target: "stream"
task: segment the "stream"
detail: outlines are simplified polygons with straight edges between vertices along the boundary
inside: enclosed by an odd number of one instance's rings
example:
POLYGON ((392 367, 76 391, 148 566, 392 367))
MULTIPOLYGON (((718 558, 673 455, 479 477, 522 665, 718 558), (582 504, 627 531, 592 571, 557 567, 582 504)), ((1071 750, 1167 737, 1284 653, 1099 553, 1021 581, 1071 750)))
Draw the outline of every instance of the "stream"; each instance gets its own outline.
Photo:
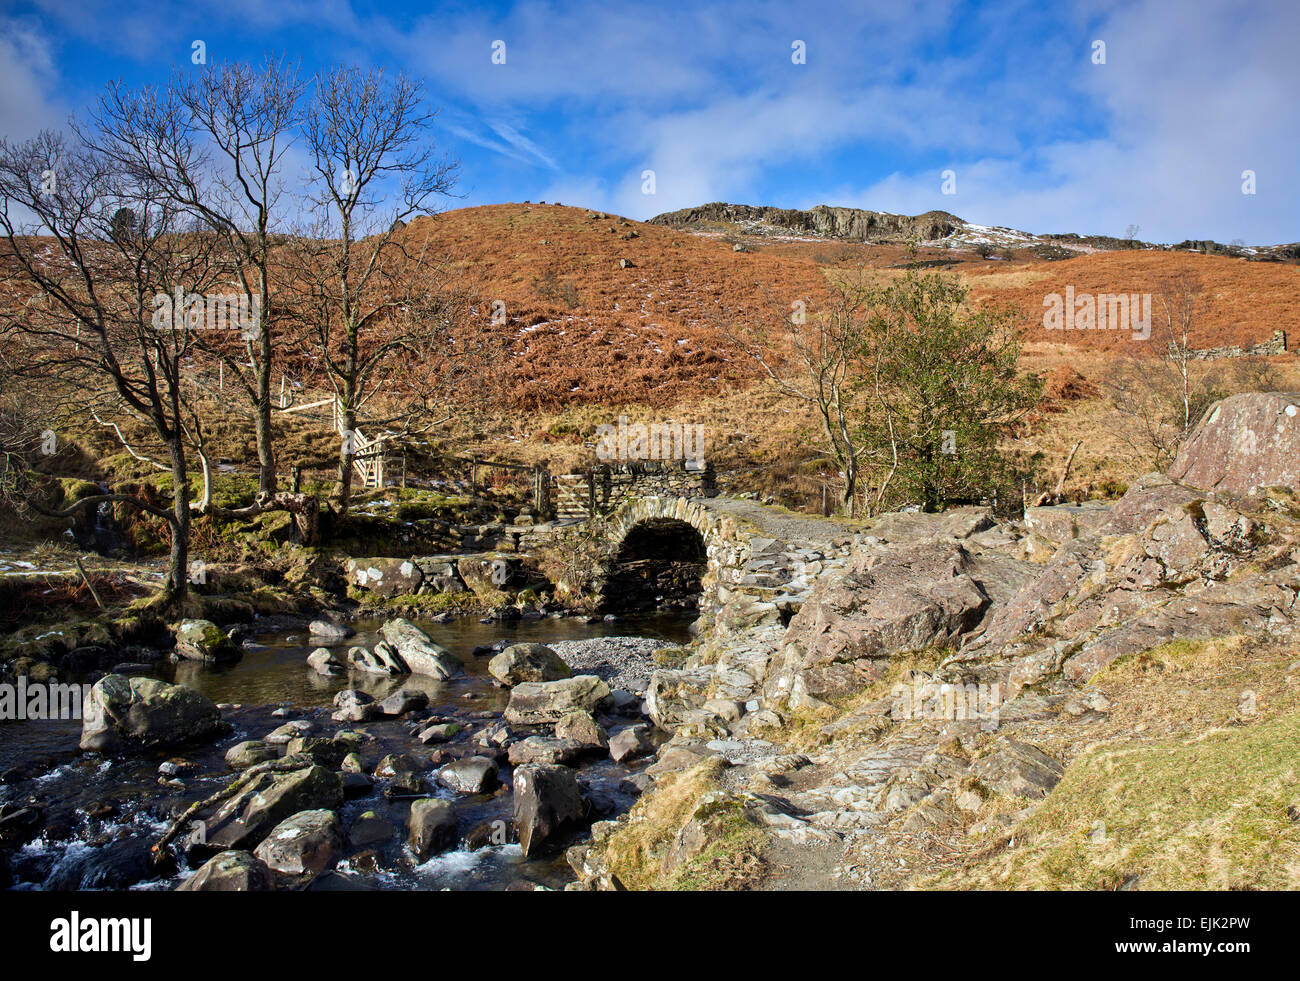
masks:
MULTIPOLYGON (((484 724, 504 709, 508 696, 486 673, 490 654, 472 652, 502 642, 555 642, 617 636, 653 637, 669 644, 687 643, 693 614, 655 613, 623 616, 614 621, 555 618, 484 623, 467 616, 448 623, 414 620, 430 638, 462 659, 465 672, 444 682, 426 676, 380 677, 363 674, 334 678, 320 676, 306 666, 306 656, 319 645, 308 638, 306 626, 253 635, 241 662, 217 667, 192 661, 154 664, 155 676, 196 689, 221 706, 233 732, 209 743, 115 759, 79 752, 80 721, 21 721, 0 723, 0 803, 35 804, 45 812, 43 833, 13 854, 9 869, 13 889, 172 889, 193 870, 183 867, 171 878, 150 878, 146 871, 147 850, 181 808, 216 791, 234 777, 223 756, 236 742, 262 737, 290 719, 308 719, 324 732, 362 727, 371 737, 359 751, 367 773, 389 753, 405 753, 423 764, 438 748, 423 746, 411 736, 408 722, 392 719, 352 726, 330 722, 334 694, 352 686, 380 698, 402 687, 426 691, 432 713, 484 724), (179 758, 195 768, 170 777, 159 773, 160 764, 179 758)), ((462 846, 417 865, 403 846, 409 800, 384 798, 377 785, 367 797, 346 800, 339 814, 345 832, 357 815, 372 810, 395 828, 391 840, 373 845, 337 865, 344 876, 321 877, 319 888, 422 889, 487 890, 541 886, 560 888, 573 877, 561 852, 525 860, 517 844, 489 844, 471 851, 462 846)), ((583 764, 578 773, 594 799, 595 818, 613 817, 633 805, 636 794, 620 787, 630 770, 606 757, 583 764)), ((512 818, 509 765, 501 763, 501 792, 465 798, 437 785, 433 795, 456 800, 459 832, 512 818)), ((350 625, 358 632, 340 646, 374 646, 382 620, 357 620, 350 625)))

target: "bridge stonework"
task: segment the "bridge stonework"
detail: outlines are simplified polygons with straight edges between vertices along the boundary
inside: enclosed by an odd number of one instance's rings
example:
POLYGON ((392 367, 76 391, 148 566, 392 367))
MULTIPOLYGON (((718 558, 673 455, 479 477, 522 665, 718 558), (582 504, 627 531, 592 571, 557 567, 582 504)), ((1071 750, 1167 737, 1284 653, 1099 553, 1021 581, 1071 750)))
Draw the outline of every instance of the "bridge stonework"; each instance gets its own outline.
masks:
POLYGON ((690 526, 699 534, 704 543, 707 560, 705 573, 701 582, 702 590, 700 609, 702 617, 711 618, 725 598, 727 585, 738 582, 750 552, 748 535, 731 516, 711 509, 706 501, 664 497, 639 497, 625 503, 607 518, 606 527, 611 554, 616 554, 623 541, 634 528, 646 522, 663 521, 678 521, 690 526))

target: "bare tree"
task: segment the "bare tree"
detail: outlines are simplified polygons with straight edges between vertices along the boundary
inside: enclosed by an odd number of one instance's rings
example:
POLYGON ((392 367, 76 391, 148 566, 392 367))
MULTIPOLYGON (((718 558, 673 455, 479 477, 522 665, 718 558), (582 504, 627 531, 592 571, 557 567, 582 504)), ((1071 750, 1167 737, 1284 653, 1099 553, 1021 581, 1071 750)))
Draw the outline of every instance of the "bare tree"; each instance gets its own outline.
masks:
POLYGON ((295 241, 286 265, 294 315, 320 361, 337 399, 340 442, 337 497, 344 513, 351 499, 359 417, 364 406, 378 406, 381 391, 389 410, 366 421, 377 430, 398 423, 406 431, 446 419, 447 382, 472 353, 458 343, 452 328, 464 318, 469 295, 456 284, 451 263, 433 248, 427 232, 416 236, 404 223, 434 211, 439 198, 455 188, 458 163, 436 153, 428 128, 434 114, 424 108, 422 83, 402 76, 388 78, 383 71, 337 68, 318 75, 303 125, 303 138, 311 166, 309 197, 314 221, 295 241), (389 384, 397 369, 409 376, 401 385, 389 384))
POLYGON ((1160 470, 1167 467, 1209 403, 1221 396, 1217 372, 1201 368, 1197 350, 1191 346, 1191 337, 1203 306, 1203 289, 1196 276, 1184 273, 1163 280, 1154 299, 1151 338, 1155 350, 1142 357, 1129 357, 1117 363, 1103 380, 1112 406, 1125 421, 1116 434, 1160 470))
POLYGON ((869 408, 860 383, 870 373, 872 365, 864 336, 866 308, 871 290, 863 274, 836 277, 830 284, 830 295, 823 309, 811 314, 807 309, 808 300, 798 300, 787 306, 769 301, 771 313, 754 323, 747 332, 731 332, 731 339, 752 357, 782 393, 811 407, 821 423, 827 453, 844 476, 842 503, 847 512, 853 513, 864 448, 855 434, 861 427, 863 415, 869 408))
POLYGON ((277 491, 271 398, 276 310, 271 292, 272 266, 279 237, 274 230, 278 207, 285 190, 282 170, 295 132, 303 86, 292 67, 270 60, 260 67, 233 62, 210 66, 195 75, 175 74, 166 90, 134 89, 115 82, 100 100, 95 115, 100 149, 121 168, 143 174, 190 218, 192 228, 217 235, 228 255, 228 289, 242 296, 247 309, 254 311, 255 323, 237 339, 227 334, 199 334, 192 341, 212 358, 219 360, 246 398, 252 411, 259 464, 259 491, 269 496, 277 491))
POLYGON ((171 509, 128 495, 109 493, 85 497, 66 509, 42 504, 38 488, 31 488, 33 505, 48 515, 70 516, 76 509, 120 501, 165 519, 171 530, 170 560, 162 599, 165 606, 184 602, 191 512, 188 489, 187 420, 181 373, 192 349, 191 321, 183 316, 159 329, 155 297, 172 295, 177 287, 193 292, 209 287, 220 264, 213 261, 214 240, 180 235, 177 230, 182 217, 159 187, 139 172, 123 172, 108 154, 50 132, 18 145, 0 140, 0 230, 8 245, 5 276, 9 301, 0 307, 0 328, 11 341, 5 347, 6 370, 58 384, 92 411, 107 405, 147 424, 166 456, 166 463, 153 462, 171 475, 173 500, 171 509), (122 207, 130 207, 138 219, 129 230, 114 219, 122 207))

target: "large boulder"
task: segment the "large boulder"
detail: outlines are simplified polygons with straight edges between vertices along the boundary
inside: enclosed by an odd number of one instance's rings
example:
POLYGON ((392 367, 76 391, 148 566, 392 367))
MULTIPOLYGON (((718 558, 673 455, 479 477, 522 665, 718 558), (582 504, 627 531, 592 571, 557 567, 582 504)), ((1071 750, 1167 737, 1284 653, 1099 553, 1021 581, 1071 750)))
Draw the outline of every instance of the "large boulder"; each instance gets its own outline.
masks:
POLYGON ((241 850, 228 850, 213 856, 197 872, 178 887, 176 891, 271 891, 274 887, 274 877, 267 865, 249 852, 241 850))
POLYGON ((583 820, 585 807, 574 771, 564 766, 531 764, 516 768, 513 779, 514 815, 516 829, 524 856, 528 857, 541 851, 545 845, 564 831, 572 829, 583 820))
POLYGON ((394 649, 412 673, 443 679, 452 677, 463 669, 461 661, 453 654, 434 642, 422 631, 407 619, 398 618, 384 623, 380 632, 385 641, 394 649))
POLYGON ((342 847, 342 836, 338 817, 332 810, 314 809, 294 814, 276 826, 255 850, 254 854, 273 870, 293 874, 318 873, 334 865, 342 847))
POLYGON ((432 854, 452 848, 456 842, 457 825, 454 804, 448 801, 431 798, 412 801, 408 824, 408 842, 412 852, 419 861, 426 861, 432 854))
POLYGON ((1254 495, 1260 488, 1279 487, 1300 490, 1300 393, 1274 393, 1236 394, 1213 404, 1185 442, 1167 473, 1172 480, 1193 488, 1239 495, 1254 495))
POLYGON ((282 773, 263 772, 257 775, 239 794, 222 804, 204 824, 205 838, 202 844, 210 848, 250 849, 256 847, 281 822, 304 810, 337 810, 343 803, 342 785, 338 774, 320 765, 313 765, 282 773))
POLYGON ((548 682, 570 677, 572 673, 569 667, 555 651, 545 645, 534 643, 522 643, 512 645, 493 657, 488 664, 488 672, 505 686, 510 687, 527 682, 548 682))
POLYGON ((176 654, 183 659, 218 663, 237 661, 242 658, 243 649, 215 624, 211 621, 199 619, 188 619, 182 621, 176 631, 176 654))
POLYGON ((505 715, 506 721, 514 725, 540 725, 557 723, 572 711, 579 710, 593 713, 611 697, 611 691, 604 681, 593 675, 580 675, 549 682, 526 682, 512 687, 505 715))
POLYGON ((425 578, 420 569, 413 561, 388 558, 349 559, 346 565, 346 574, 350 583, 384 598, 417 593, 425 578))
POLYGON ((841 574, 821 578, 786 632, 784 646, 772 663, 767 680, 768 697, 796 702, 810 696, 815 699, 852 693, 880 677, 890 655, 956 643, 979 625, 991 598, 971 574, 971 555, 956 543, 925 543, 881 547, 856 556, 841 574))
POLYGON ((442 784, 452 790, 462 794, 473 795, 483 794, 493 790, 499 785, 499 768, 495 761, 487 757, 473 756, 448 763, 438 772, 438 778, 442 784))
POLYGON ((83 707, 83 723, 80 745, 82 749, 104 752, 116 752, 170 746, 210 737, 225 730, 219 710, 209 699, 192 689, 145 677, 133 677, 111 674, 95 682, 83 707))

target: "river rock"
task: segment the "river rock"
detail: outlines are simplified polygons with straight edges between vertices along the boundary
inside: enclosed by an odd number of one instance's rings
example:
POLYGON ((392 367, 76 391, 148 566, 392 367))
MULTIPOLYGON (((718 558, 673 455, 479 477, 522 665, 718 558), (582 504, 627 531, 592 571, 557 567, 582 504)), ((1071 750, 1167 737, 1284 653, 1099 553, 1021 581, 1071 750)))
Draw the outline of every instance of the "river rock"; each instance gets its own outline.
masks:
POLYGON ((516 768, 513 779, 515 826, 524 856, 528 857, 538 853, 549 842, 565 831, 575 828, 584 817, 585 809, 580 790, 574 771, 564 766, 531 764, 516 768))
POLYGON ((384 623, 380 632, 385 641, 393 647, 412 673, 445 679, 453 676, 463 670, 463 665, 457 657, 431 640, 426 634, 408 620, 398 618, 384 623))
POLYGON ((271 891, 274 887, 274 877, 267 865, 249 852, 241 850, 223 851, 209 859, 197 872, 178 887, 176 891, 271 891))
POLYGON ((516 766, 533 763, 550 764, 558 764, 567 763, 577 758, 586 748, 576 740, 538 736, 533 736, 515 743, 508 749, 508 759, 512 766, 516 766))
POLYGON ((389 676, 395 676, 410 673, 406 664, 391 645, 380 641, 372 651, 358 645, 350 648, 347 654, 348 663, 355 669, 364 673, 389 676))
POLYGON ((260 763, 278 758, 280 754, 263 740, 245 740, 231 747, 225 754, 225 761, 227 765, 236 770, 244 770, 260 763))
POLYGON ((572 711, 579 710, 593 713, 611 697, 610 689, 603 680, 593 675, 580 675, 570 678, 547 682, 525 682, 512 687, 505 715, 506 722, 516 725, 536 725, 556 723, 572 711))
POLYGON ((331 718, 341 722, 364 722, 374 720, 380 713, 378 703, 368 694, 356 689, 346 689, 336 694, 334 701, 336 711, 332 713, 331 718))
POLYGON ((555 734, 557 738, 574 740, 586 748, 604 750, 608 744, 607 733, 596 721, 590 712, 582 710, 575 710, 568 713, 556 723, 555 734))
POLYGON ((318 674, 328 677, 344 675, 347 671, 347 664, 337 653, 327 648, 321 647, 316 649, 307 657, 307 665, 318 674))
POLYGON ((206 846, 249 850, 259 844, 276 825, 300 811, 319 809, 334 810, 341 806, 343 798, 340 777, 319 764, 283 773, 261 773, 238 795, 224 803, 206 823, 206 846))
POLYGON ((349 626, 335 623, 328 620, 318 619, 311 622, 309 626, 309 633, 312 638, 337 643, 355 635, 355 630, 349 626))
POLYGON ((333 865, 342 847, 341 831, 337 814, 324 808, 299 812, 277 825, 253 853, 271 869, 290 874, 318 873, 333 865))
POLYGON ((494 789, 499 785, 498 766, 494 760, 481 756, 474 756, 448 763, 438 773, 439 780, 448 788, 462 794, 473 795, 486 793, 494 789))
POLYGON ((108 675, 94 684, 83 708, 83 723, 80 745, 83 750, 113 752, 178 745, 188 741, 211 737, 225 729, 218 709, 208 698, 188 687, 170 684, 151 678, 108 675))
POLYGON ((387 717, 399 717, 409 712, 427 707, 429 703, 428 694, 418 689, 408 688, 403 688, 388 696, 379 703, 380 712, 387 717))
POLYGON ((354 820, 348 832, 348 840, 353 848, 367 848, 387 842, 395 836, 396 830, 392 824, 373 811, 365 811, 354 820))
POLYGON ((303 754, 309 757, 315 762, 333 769, 340 768, 344 759, 348 755, 349 747, 345 742, 327 737, 301 736, 291 740, 286 747, 286 756, 303 754))
POLYGON ((450 741, 461 731, 462 727, 455 723, 436 723, 419 731, 417 738, 424 744, 435 744, 450 741))
POLYGON ((456 842, 456 823, 455 806, 451 801, 427 798, 412 802, 408 822, 408 840, 411 850, 418 860, 423 862, 433 854, 453 847, 456 842))
POLYGON ((208 620, 194 619, 182 620, 176 631, 176 654, 183 659, 211 662, 229 662, 239 660, 243 654, 242 649, 215 624, 208 620))
POLYGON ((623 729, 609 739, 609 753, 614 760, 621 763, 627 760, 654 752, 655 747, 650 738, 650 727, 644 724, 636 724, 623 729))
POLYGON ((310 735, 314 730, 313 724, 307 720, 293 720, 280 726, 265 736, 263 741, 271 745, 285 745, 294 739, 310 735))
POLYGON ((488 665, 489 673, 506 687, 511 687, 524 682, 548 682, 570 677, 571 671, 569 667, 554 650, 544 645, 535 643, 523 643, 510 646, 492 658, 488 665))

